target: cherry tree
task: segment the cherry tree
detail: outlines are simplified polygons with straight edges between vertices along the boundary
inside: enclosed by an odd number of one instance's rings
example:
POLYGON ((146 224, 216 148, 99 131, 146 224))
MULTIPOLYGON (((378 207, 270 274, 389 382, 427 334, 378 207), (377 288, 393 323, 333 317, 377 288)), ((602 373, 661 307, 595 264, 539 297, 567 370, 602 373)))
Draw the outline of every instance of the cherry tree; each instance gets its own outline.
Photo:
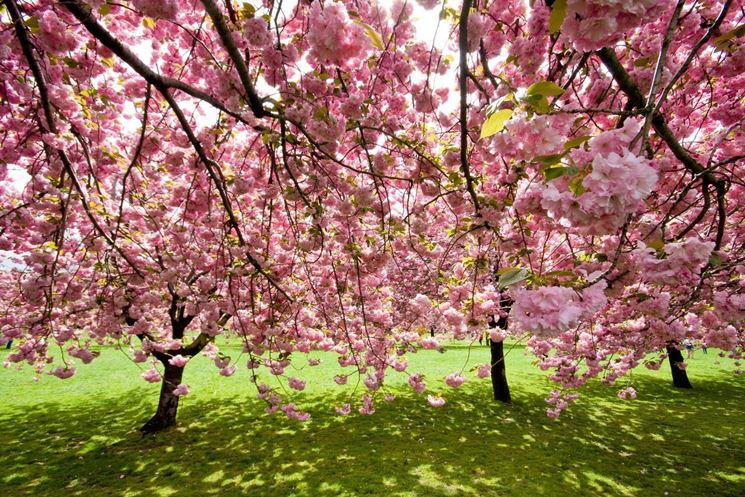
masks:
MULTIPOLYGON (((179 398, 190 393, 182 372, 193 356, 206 353, 225 377, 247 366, 268 409, 302 421, 310 417, 287 396, 258 378, 265 371, 297 392, 306 382, 287 373, 291 360, 313 350, 335 351, 345 372, 333 378, 340 385, 356 374, 365 384, 358 411, 370 415, 386 391, 386 374, 401 371, 418 394, 427 392, 425 378, 408 368, 405 354, 442 345, 427 333, 433 327, 458 340, 472 341, 499 318, 508 328, 491 330, 493 344, 512 334, 523 338, 561 388, 550 395, 549 415, 558 415, 580 386, 598 375, 611 383, 638 365, 659 366, 649 353, 675 349, 686 335, 741 357, 745 313, 743 239, 743 5, 741 1, 669 2, 652 0, 523 2, 337 1, 238 3, 209 1, 3 1, 0 178, 0 250, 4 250, 0 319, 1 341, 18 340, 8 359, 66 379, 95 358, 94 344, 115 344, 143 366, 143 379, 162 384, 157 412, 141 429, 155 432, 175 423, 179 398), (422 9, 437 9, 447 44, 421 40, 415 19, 422 9), (221 335, 239 337, 243 344, 241 359, 227 357, 214 342, 221 335)), ((445 381, 456 389, 466 378, 456 370, 445 381)), ((476 375, 487 377, 493 364, 483 364, 476 375)), ((429 395, 429 404, 440 407, 446 399, 429 395)), ((352 402, 335 407, 340 414, 349 414, 352 402)))

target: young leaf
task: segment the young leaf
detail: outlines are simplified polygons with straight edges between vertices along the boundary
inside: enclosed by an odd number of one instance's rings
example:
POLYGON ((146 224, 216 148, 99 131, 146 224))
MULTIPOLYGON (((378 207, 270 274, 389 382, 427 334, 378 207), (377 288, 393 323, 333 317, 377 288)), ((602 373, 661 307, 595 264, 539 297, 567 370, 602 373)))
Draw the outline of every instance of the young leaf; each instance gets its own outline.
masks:
POLYGON ((592 137, 584 134, 583 136, 579 136, 574 138, 570 140, 564 144, 564 150, 569 150, 580 146, 592 137))
POLYGON ((525 280, 530 276, 530 272, 526 269, 520 268, 510 268, 499 276, 498 283, 499 287, 503 288, 525 280))
POLYGON ((729 45, 729 41, 735 38, 745 35, 745 24, 742 24, 730 31, 716 38, 713 42, 716 47, 722 50, 726 49, 729 45))
POLYGON ((354 23, 362 27, 365 33, 371 41, 373 45, 380 50, 384 50, 385 45, 381 36, 373 27, 368 24, 361 21, 355 18, 354 23))
POLYGON ((551 12, 549 20, 549 33, 554 34, 559 33, 564 20, 566 16, 566 0, 556 0, 551 8, 551 12))
POLYGON ((564 175, 571 175, 575 174, 580 171, 574 167, 556 166, 549 167, 543 170, 543 172, 547 182, 557 178, 564 175))
POLYGON ((513 111, 510 109, 504 109, 496 112, 490 116, 488 118, 484 123, 481 130, 480 139, 491 136, 502 131, 506 122, 512 115, 513 111))
POLYGON ((541 81, 530 86, 527 90, 527 94, 531 96, 534 95, 539 95, 547 97, 552 96, 559 96, 564 93, 565 90, 561 87, 554 83, 549 81, 541 81))

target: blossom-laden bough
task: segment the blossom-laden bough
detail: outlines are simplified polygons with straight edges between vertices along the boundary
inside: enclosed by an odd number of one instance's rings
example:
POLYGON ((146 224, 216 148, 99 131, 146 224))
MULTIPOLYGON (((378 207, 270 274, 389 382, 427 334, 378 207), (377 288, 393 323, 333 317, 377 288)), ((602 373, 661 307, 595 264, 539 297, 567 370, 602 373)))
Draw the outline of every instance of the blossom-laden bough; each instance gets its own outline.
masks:
MULTIPOLYGON (((141 366, 143 380, 162 383, 158 410, 142 431, 155 432, 174 424, 180 396, 190 394, 182 372, 194 355, 207 354, 224 377, 246 366, 267 409, 301 421, 310 417, 289 391, 303 391, 307 382, 288 369, 299 355, 316 350, 334 351, 344 372, 333 379, 342 385, 355 375, 365 387, 335 412, 373 414, 377 400, 387 398, 386 375, 399 372, 432 407, 447 405, 440 392, 429 393, 425 377, 407 366, 406 353, 441 348, 442 337, 472 342, 492 326, 490 340, 500 344, 509 334, 527 338, 529 347, 560 388, 549 396, 549 415, 557 416, 591 377, 613 382, 641 363, 653 367, 688 336, 741 358, 744 317, 743 118, 745 53, 743 1, 580 0, 447 2, 399 0, 389 3, 345 1, 275 2, 161 1, 3 0, 0 58, 0 249, 3 255, 0 291, 0 343, 15 342, 7 363, 23 363, 64 379, 97 357, 96 345, 114 344, 141 366), (416 18, 439 8, 439 30, 450 31, 452 43, 441 46, 417 33, 416 18), (226 357, 214 342, 218 336, 238 336, 243 345, 240 358, 226 357), (259 381, 269 374, 286 390, 259 381)), ((444 379, 454 389, 468 379, 458 370, 444 379)), ((618 396, 633 399, 637 391, 627 385, 618 396)), ((494 364, 483 364, 475 374, 485 378, 494 364)))

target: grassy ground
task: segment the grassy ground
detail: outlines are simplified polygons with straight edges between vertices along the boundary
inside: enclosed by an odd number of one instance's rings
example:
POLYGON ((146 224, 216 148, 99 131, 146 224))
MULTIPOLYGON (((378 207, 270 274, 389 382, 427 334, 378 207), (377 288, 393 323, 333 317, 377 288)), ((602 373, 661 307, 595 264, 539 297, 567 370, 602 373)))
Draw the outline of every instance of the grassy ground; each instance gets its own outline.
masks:
POLYGON ((321 355, 322 365, 301 372, 311 381, 299 401, 312 412, 313 420, 305 425, 264 414, 244 371, 231 378, 220 378, 207 360, 199 357, 187 366, 185 378, 194 392, 182 401, 179 428, 143 439, 135 430, 153 411, 158 387, 141 381, 138 369, 118 352, 111 349, 68 381, 45 377, 34 383, 30 370, 0 372, 0 464, 0 496, 235 496, 547 496, 745 496, 745 380, 732 377, 732 362, 699 352, 688 368, 695 390, 682 392, 669 387, 669 371, 635 373, 633 380, 640 398, 628 403, 615 398, 616 387, 593 386, 557 421, 546 418, 544 398, 551 387, 518 347, 508 357, 508 372, 515 402, 511 407, 490 402, 488 380, 469 379, 459 392, 452 392, 439 380, 449 372, 487 360, 488 350, 451 347, 445 355, 427 351, 411 357, 412 366, 427 373, 428 383, 444 392, 449 402, 441 409, 427 408, 425 400, 398 386, 398 400, 378 405, 374 416, 337 417, 330 407, 346 390, 327 384, 334 367, 331 355, 321 355))

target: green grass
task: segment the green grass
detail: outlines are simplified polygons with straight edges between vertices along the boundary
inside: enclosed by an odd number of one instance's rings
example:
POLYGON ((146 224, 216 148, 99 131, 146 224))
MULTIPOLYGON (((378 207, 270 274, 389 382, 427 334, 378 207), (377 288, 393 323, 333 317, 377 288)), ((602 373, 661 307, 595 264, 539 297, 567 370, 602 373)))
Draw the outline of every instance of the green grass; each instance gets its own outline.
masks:
MULTIPOLYGON (((46 376, 35 382, 31 371, 9 369, 0 373, 0 451, 2 496, 281 496, 609 496, 745 496, 745 387, 742 378, 732 377, 732 362, 699 352, 688 368, 695 390, 682 391, 671 388, 668 371, 634 373, 633 381, 640 398, 629 403, 616 399, 617 387, 592 386, 558 421, 546 418, 544 398, 551 387, 519 347, 508 356, 508 373, 515 401, 511 407, 491 402, 489 380, 469 379, 459 391, 451 392, 440 379, 465 365, 469 350, 451 346, 446 354, 426 352, 411 356, 412 369, 425 371, 429 383, 444 394, 449 402, 441 409, 426 408, 426 400, 401 387, 403 379, 392 382, 398 397, 393 403, 378 403, 376 415, 339 418, 330 407, 353 389, 328 384, 334 369, 333 356, 321 354, 323 365, 301 372, 309 381, 307 390, 296 401, 312 413, 313 421, 303 424, 264 414, 245 370, 228 379, 220 377, 206 358, 197 358, 187 366, 185 377, 193 392, 181 402, 179 427, 144 439, 136 430, 153 411, 159 387, 141 381, 138 368, 117 351, 104 349, 102 356, 66 382, 46 376)), ((470 365, 487 361, 488 349, 475 347, 470 352, 470 365)))

